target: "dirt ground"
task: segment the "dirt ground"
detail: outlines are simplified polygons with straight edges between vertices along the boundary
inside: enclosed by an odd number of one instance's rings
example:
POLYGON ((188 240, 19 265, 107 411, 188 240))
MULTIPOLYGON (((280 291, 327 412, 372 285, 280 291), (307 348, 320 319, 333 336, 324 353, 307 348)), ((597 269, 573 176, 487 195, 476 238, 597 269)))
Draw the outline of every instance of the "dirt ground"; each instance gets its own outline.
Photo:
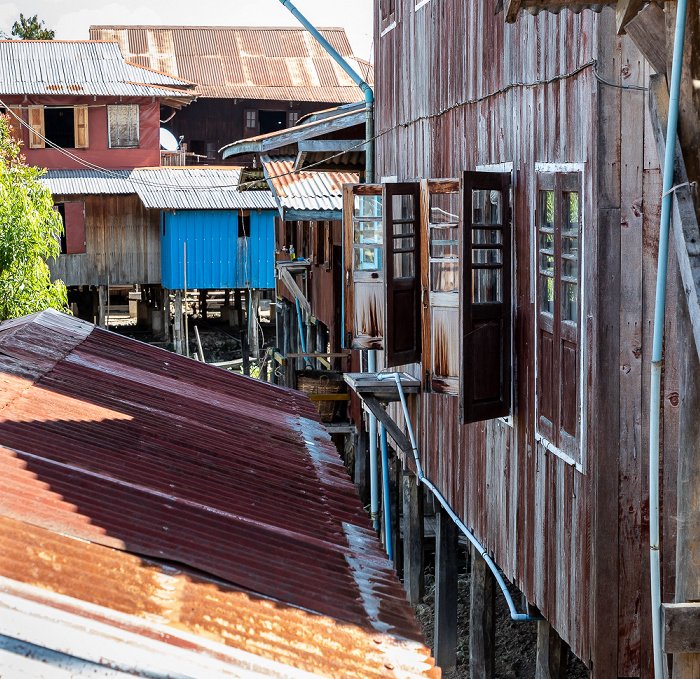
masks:
MULTIPOLYGON (((496 679, 534 679, 535 675, 537 628, 537 622, 515 622, 511 620, 506 600, 498 588, 496 594, 496 664, 495 669, 496 679)), ((465 567, 458 581, 458 617, 459 637, 457 653, 457 669, 452 673, 443 675, 443 679, 469 679, 469 628, 470 576, 465 567)), ((426 571, 426 595, 416 609, 416 614, 428 643, 432 646, 434 609, 434 576, 431 568, 426 571)), ((566 679, 586 679, 590 676, 587 668, 577 657, 570 653, 566 679)), ((521 594, 516 587, 510 586, 511 594, 516 604, 521 601, 521 594)))

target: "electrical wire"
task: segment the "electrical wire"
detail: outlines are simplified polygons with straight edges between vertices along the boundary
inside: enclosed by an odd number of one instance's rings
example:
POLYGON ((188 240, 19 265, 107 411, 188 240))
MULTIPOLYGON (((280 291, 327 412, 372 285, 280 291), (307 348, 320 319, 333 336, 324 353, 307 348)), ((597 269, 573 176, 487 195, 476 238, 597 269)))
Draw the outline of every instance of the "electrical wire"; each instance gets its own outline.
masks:
MULTIPOLYGON (((399 128, 406 128, 419 122, 438 118, 454 110, 483 102, 517 88, 533 88, 572 78, 588 68, 593 67, 595 77, 604 84, 625 89, 648 89, 635 86, 616 85, 601 78, 597 73, 597 61, 593 59, 580 65, 571 71, 548 78, 527 82, 515 82, 481 96, 457 102, 434 113, 418 116, 408 121, 403 121, 377 133, 370 139, 364 140, 345 150, 329 156, 308 165, 301 172, 305 172, 349 152, 363 147, 371 141, 375 141, 399 128)), ((99 166, 76 155, 53 143, 18 116, 0 98, 0 106, 4 107, 20 124, 51 147, 82 166, 115 178, 124 179, 124 177, 113 170, 99 166)), ((191 191, 193 187, 186 187, 158 182, 150 182, 141 178, 129 177, 128 181, 137 184, 176 191, 191 191)), ((252 180, 244 183, 212 185, 197 188, 209 190, 233 188, 242 188, 258 184, 260 180, 252 180)), ((277 179, 301 173, 293 170, 281 174, 268 176, 268 180, 277 179)))

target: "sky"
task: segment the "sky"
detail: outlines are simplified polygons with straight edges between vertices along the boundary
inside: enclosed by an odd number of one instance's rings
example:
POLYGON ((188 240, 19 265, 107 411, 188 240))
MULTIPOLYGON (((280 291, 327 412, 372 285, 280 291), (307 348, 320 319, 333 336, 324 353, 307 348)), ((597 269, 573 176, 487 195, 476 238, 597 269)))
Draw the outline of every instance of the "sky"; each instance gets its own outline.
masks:
MULTIPOLYGON (((21 0, 17 2, 0 3, 0 30, 9 35, 12 25, 22 11, 26 18, 37 14, 47 27, 56 31, 56 39, 72 40, 89 39, 89 25, 166 25, 273 26, 298 26, 298 20, 277 0, 195 0, 119 0, 103 2, 99 0, 21 0)), ((372 0, 351 0, 347 3, 336 0, 294 0, 295 7, 316 27, 344 26, 356 57, 369 60, 371 55, 372 33, 372 0)))

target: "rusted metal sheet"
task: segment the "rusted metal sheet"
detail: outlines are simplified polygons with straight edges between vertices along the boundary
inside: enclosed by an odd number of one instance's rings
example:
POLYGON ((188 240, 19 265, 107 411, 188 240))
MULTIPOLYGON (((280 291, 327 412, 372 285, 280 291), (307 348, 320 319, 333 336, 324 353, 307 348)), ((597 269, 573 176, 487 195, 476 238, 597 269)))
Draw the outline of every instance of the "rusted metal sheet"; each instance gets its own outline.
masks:
POLYGON ((124 96, 191 97, 191 93, 177 91, 191 88, 191 83, 170 75, 143 68, 125 61, 117 44, 113 42, 85 41, 0 41, 0 71, 4 74, 0 86, 0 93, 28 95, 32 94, 114 96, 124 96))
MULTIPOLYGON (((49 311, 0 325, 0 513, 0 593, 4 578, 70 598, 78 614, 90 618, 91 604, 128 616, 137 632, 154 621, 167 627, 176 646, 180 630, 323 676, 437 676, 402 588, 379 544, 340 459, 307 396, 236 375, 107 332, 57 312, 49 311)), ((45 601, 47 615, 56 604, 45 601)), ((288 676, 280 669, 271 676, 288 676)))
MULTIPOLYGON (((203 97, 330 103, 353 102, 357 100, 357 87, 347 74, 341 70, 308 32, 299 28, 263 28, 119 26, 91 26, 90 31, 91 38, 117 40, 127 60, 132 61, 145 56, 151 68, 164 68, 166 73, 198 82, 198 93, 203 97)), ((343 28, 326 28, 319 30, 335 49, 352 64, 355 59, 343 28)), ((355 64, 357 72, 366 73, 372 83, 372 66, 358 60, 355 64)))
POLYGON ((342 184, 357 183, 358 175, 353 173, 333 172, 315 172, 311 171, 293 172, 294 158, 285 156, 275 157, 263 156, 262 160, 265 173, 272 191, 277 197, 282 208, 291 210, 324 211, 335 211, 339 213, 342 209, 342 184))

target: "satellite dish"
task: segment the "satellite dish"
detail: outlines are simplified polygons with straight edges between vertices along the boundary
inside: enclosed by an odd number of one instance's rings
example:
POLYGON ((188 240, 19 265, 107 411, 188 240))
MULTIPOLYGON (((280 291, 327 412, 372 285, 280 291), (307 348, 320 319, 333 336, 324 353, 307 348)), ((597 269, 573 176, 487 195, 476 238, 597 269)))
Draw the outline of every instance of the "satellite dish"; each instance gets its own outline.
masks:
POLYGON ((160 145, 162 149, 169 151, 177 151, 179 147, 179 142, 173 134, 168 130, 164 128, 160 128, 160 145))

